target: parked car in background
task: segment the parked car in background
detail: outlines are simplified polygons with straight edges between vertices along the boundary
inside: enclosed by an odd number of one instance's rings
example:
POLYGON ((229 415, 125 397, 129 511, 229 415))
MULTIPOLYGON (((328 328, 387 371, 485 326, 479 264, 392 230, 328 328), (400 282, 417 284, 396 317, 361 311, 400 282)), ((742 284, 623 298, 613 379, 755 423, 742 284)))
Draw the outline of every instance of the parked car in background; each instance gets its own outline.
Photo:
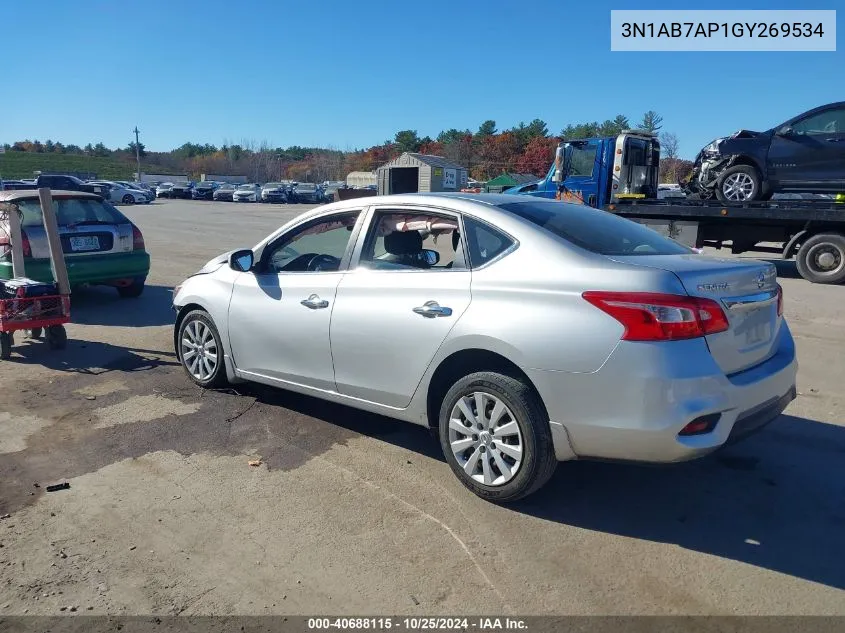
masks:
POLYGON ((22 180, 5 180, 0 182, 0 191, 24 190, 28 190, 35 189, 36 187, 35 183, 26 182, 22 180))
POLYGON ((316 184, 312 183, 296 183, 293 188, 292 193, 294 202, 301 203, 319 203, 321 200, 321 194, 316 184))
POLYGON ((259 184, 251 183, 238 185, 233 194, 233 202, 260 202, 261 198, 261 188, 259 184))
POLYGON ((371 198, 362 212, 360 199, 327 205, 299 216, 252 248, 231 251, 216 258, 173 290, 177 314, 174 336, 177 357, 190 379, 202 387, 221 387, 231 380, 251 380, 437 429, 447 464, 466 487, 487 501, 510 502, 532 493, 550 479, 558 461, 586 458, 669 463, 699 458, 760 428, 777 417, 796 396, 796 348, 783 313, 783 296, 771 262, 708 257, 637 223, 585 205, 500 194, 409 194, 371 198))
MULTIPOLYGON (((136 297, 142 294, 150 266, 150 260, 141 231, 114 206, 97 195, 89 193, 53 190, 52 194, 70 285, 91 284, 114 286, 121 297, 136 297)), ((44 282, 53 280, 48 241, 45 232, 37 190, 0 192, 0 202, 12 202, 20 209, 25 272, 27 277, 44 282)), ((7 221, 0 221, 0 278, 7 279, 13 276, 10 252, 10 233, 7 221)))
POLYGON ((213 200, 218 201, 233 201, 233 196, 236 186, 228 183, 224 183, 213 192, 213 200))
POLYGON ((679 184, 659 184, 657 190, 657 199, 678 198, 686 198, 686 194, 679 184))
POLYGON ((105 197, 110 201, 116 204, 124 204, 128 205, 149 203, 150 199, 145 192, 135 189, 113 181, 90 181, 91 184, 103 187, 105 191, 105 197))
POLYGON ((214 192, 219 188, 219 184, 213 181, 201 181, 193 187, 191 195, 193 199, 208 200, 214 200, 214 192))
POLYGON ((85 182, 75 176, 65 175, 41 174, 35 180, 35 187, 40 188, 45 187, 53 190, 74 191, 78 191, 98 194, 105 197, 107 193, 102 186, 85 182))
POLYGON ((171 198, 171 191, 175 183, 166 182, 158 185, 156 189, 156 198, 171 198))
POLYGON ((271 182, 263 185, 261 189, 261 201, 267 203, 282 203, 287 202, 288 194, 287 189, 283 183, 279 182, 271 182))
POLYGON ((170 191, 170 198, 192 199, 193 184, 191 181, 186 183, 178 183, 174 184, 170 191))
POLYGON ((114 181, 118 183, 116 184, 122 185, 128 188, 140 191, 147 197, 150 202, 156 198, 155 192, 148 187, 146 187, 141 183, 126 181, 114 181))

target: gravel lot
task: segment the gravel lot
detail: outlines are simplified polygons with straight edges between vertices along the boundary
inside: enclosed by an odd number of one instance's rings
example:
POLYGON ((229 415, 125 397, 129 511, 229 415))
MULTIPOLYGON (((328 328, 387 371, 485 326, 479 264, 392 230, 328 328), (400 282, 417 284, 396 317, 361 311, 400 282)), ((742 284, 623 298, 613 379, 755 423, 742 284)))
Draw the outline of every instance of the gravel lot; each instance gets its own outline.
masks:
POLYGON ((202 393, 186 379, 172 354, 170 288, 218 252, 252 244, 306 207, 164 200, 124 210, 143 231, 154 262, 146 293, 138 300, 119 300, 112 289, 94 288, 75 293, 69 348, 60 353, 18 338, 13 359, 0 368, 0 582, 0 615, 77 612, 135 614, 845 614, 845 409, 841 383, 845 367, 845 287, 814 286, 797 277, 791 264, 781 265, 787 314, 799 347, 799 397, 768 430, 709 459, 667 468, 579 462, 560 465, 550 485, 523 503, 506 508, 487 504, 464 490, 441 457, 437 442, 423 429, 269 388, 238 385, 237 391, 202 393), (47 494, 45 485, 68 480, 72 488, 47 494))

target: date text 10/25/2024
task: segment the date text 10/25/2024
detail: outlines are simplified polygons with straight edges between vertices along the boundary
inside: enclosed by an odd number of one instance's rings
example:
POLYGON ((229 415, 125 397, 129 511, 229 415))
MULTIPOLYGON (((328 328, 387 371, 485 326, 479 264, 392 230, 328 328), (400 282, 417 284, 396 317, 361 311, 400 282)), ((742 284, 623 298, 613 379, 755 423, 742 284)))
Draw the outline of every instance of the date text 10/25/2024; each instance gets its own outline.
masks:
POLYGON ((473 618, 461 617, 339 617, 328 618, 309 618, 307 624, 308 630, 348 630, 369 631, 386 630, 409 631, 430 630, 477 631, 516 630, 528 630, 528 624, 523 620, 518 618, 500 617, 477 617, 473 618))

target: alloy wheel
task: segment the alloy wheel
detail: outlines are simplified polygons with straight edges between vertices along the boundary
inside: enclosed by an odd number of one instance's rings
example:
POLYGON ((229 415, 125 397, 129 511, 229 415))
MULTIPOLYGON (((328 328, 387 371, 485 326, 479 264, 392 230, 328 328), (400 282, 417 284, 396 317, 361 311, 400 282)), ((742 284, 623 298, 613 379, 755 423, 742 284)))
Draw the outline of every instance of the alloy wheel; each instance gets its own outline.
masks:
POLYGON ((455 459, 467 475, 477 482, 489 486, 501 486, 513 479, 522 464, 524 444, 519 425, 514 415, 503 401, 491 394, 479 391, 462 396, 453 407, 449 421, 449 443, 455 459))
POLYGON ((218 364, 219 352, 215 338, 210 328, 201 320, 193 319, 184 327, 180 344, 180 352, 183 364, 191 375, 199 381, 206 381, 211 379, 214 374, 218 364))
POLYGON ((751 176, 745 173, 740 172, 729 175, 722 184, 722 190, 726 199, 739 202, 749 200, 754 193, 755 185, 751 176))

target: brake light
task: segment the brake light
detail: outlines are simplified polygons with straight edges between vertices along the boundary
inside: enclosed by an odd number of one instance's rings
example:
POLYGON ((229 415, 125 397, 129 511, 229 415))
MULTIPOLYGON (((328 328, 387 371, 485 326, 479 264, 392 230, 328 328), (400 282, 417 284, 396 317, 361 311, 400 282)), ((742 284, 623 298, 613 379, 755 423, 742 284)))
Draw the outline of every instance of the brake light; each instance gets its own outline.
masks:
POLYGON ((621 340, 638 341, 658 341, 691 339, 721 332, 729 328, 727 317, 719 304, 713 300, 688 296, 653 293, 589 291, 582 294, 583 298, 609 315, 626 327, 621 340))
POLYGON ((777 315, 782 317, 783 313, 783 290, 779 283, 777 286, 777 315))
POLYGON ((133 237, 133 250, 145 250, 145 242, 142 233, 133 223, 132 227, 133 237))
MULTIPOLYGON (((0 257, 3 257, 11 253, 11 240, 9 236, 4 234, 0 234, 0 257)), ((28 257, 32 256, 31 244, 26 233, 22 229, 21 234, 21 241, 23 256, 28 257)))

